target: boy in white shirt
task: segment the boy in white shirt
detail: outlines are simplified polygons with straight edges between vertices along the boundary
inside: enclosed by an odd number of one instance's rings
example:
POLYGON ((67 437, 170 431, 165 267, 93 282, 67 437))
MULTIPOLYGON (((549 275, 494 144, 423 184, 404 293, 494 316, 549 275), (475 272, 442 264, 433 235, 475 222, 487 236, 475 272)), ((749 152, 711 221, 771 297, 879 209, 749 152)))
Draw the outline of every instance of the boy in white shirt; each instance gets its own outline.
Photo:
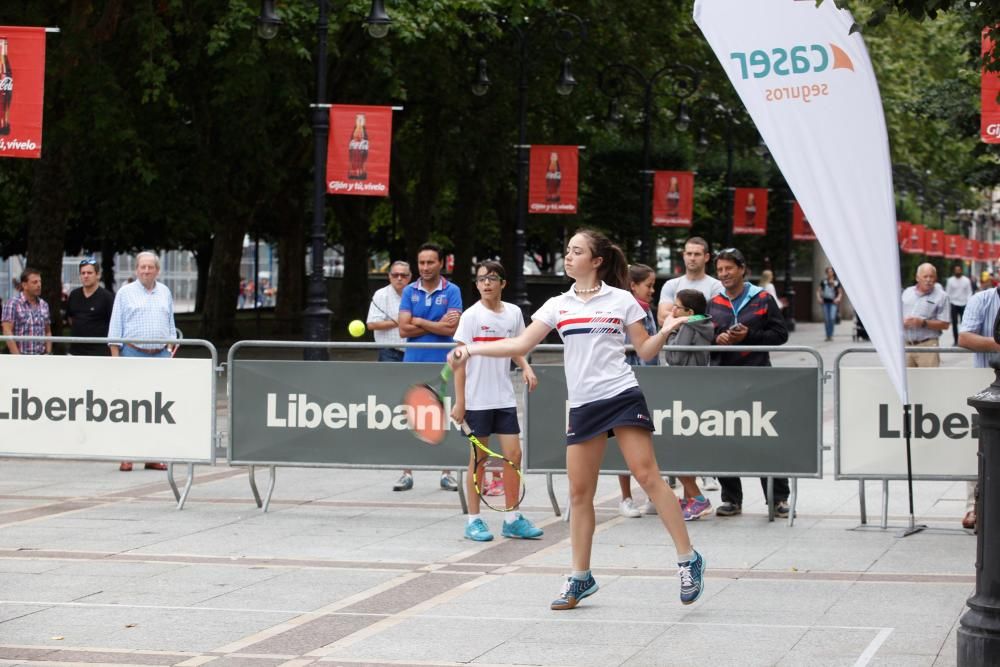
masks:
MULTIPOLYGON (((510 376, 510 360, 514 361, 522 370, 529 392, 537 386, 537 378, 523 355, 508 357, 479 357, 455 369, 455 401, 451 414, 452 419, 458 423, 466 422, 473 434, 488 448, 490 435, 497 434, 503 455, 520 468, 521 462, 520 431, 516 409, 516 399, 510 376)), ((504 268, 498 261, 486 260, 476 264, 475 279, 481 299, 462 314, 454 338, 456 342, 468 344, 502 340, 519 335, 525 328, 520 308, 501 300, 502 290, 506 285, 504 268)), ((473 470, 476 460, 474 451, 470 457, 467 491, 469 506, 465 538, 475 541, 490 541, 494 537, 480 515, 481 496, 476 492, 473 481, 473 470)), ((507 511, 504 518, 501 536, 529 539, 539 538, 544 533, 518 511, 507 511)), ((516 507, 519 501, 520 477, 508 467, 503 476, 506 507, 516 507)), ((484 480, 486 460, 481 460, 475 473, 477 479, 484 480)))

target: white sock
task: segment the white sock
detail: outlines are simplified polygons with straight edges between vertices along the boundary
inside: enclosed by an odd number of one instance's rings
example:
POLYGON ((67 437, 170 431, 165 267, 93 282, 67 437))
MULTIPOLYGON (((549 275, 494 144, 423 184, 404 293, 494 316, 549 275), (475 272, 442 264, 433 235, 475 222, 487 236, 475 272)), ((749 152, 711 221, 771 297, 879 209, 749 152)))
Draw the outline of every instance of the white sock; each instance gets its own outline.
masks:
POLYGON ((579 581, 585 581, 592 575, 590 570, 585 571, 573 571, 571 575, 572 578, 579 581))
POLYGON ((467 518, 467 523, 470 524, 479 519, 480 519, 480 514, 469 514, 467 518))
POLYGON ((508 525, 513 523, 520 517, 520 513, 516 511, 504 512, 504 523, 508 524, 508 525))
POLYGON ((678 554, 678 562, 683 563, 693 561, 695 557, 695 553, 692 547, 692 551, 686 554, 678 554))

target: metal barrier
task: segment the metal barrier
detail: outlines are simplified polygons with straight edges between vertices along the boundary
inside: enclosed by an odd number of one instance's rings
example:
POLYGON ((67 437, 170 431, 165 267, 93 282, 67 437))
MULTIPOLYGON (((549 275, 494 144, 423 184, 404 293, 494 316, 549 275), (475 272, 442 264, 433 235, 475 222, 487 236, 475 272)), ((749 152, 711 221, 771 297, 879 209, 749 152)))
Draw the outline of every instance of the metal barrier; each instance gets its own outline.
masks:
POLYGON ((0 456, 26 458, 117 461, 140 458, 168 463, 167 480, 177 503, 177 509, 182 509, 192 486, 195 463, 214 464, 217 438, 215 397, 219 355, 211 342, 199 339, 136 339, 40 336, 0 336, 0 344, 10 340, 61 343, 161 345, 193 346, 207 349, 210 357, 209 380, 199 393, 196 383, 177 370, 182 367, 197 368, 206 360, 178 359, 163 367, 143 365, 143 375, 117 371, 152 361, 145 359, 117 359, 109 365, 109 357, 46 355, 0 355, 0 386, 10 398, 9 411, 0 413, 0 420, 9 420, 4 439, 0 439, 0 456), (186 482, 180 491, 174 478, 174 464, 187 463, 186 482), (31 434, 17 435, 20 422, 33 422, 31 434), (127 398, 108 398, 123 389, 136 391, 127 398), (152 389, 154 397, 148 401, 131 397, 152 389), (45 438, 60 445, 40 449, 36 443, 45 438), (183 435, 164 430, 164 426, 178 426, 183 435), (202 432, 207 431, 207 447, 203 456, 202 432), (40 424, 51 430, 48 434, 39 431, 40 424), (161 370, 168 371, 163 377, 154 377, 161 370), (44 403, 38 396, 48 394, 44 403), (164 401, 162 391, 170 392, 164 401), (11 446, 26 442, 23 448, 11 446))
MULTIPOLYGON (((379 350, 386 345, 364 342, 238 341, 231 347, 228 354, 229 440, 227 459, 230 466, 248 466, 251 491, 258 507, 267 512, 276 483, 276 470, 278 466, 377 469, 397 470, 404 468, 423 470, 456 469, 462 510, 467 511, 463 472, 467 464, 468 446, 456 426, 439 447, 421 444, 409 434, 405 417, 399 402, 407 385, 434 380, 440 365, 427 363, 386 363, 375 366, 372 362, 237 360, 237 353, 247 348, 355 350, 379 350), (258 489, 255 476, 257 466, 267 466, 269 478, 263 499, 258 489), (295 389, 279 396, 278 387, 295 389), (349 432, 349 438, 338 438, 338 432, 349 432), (398 432, 399 437, 386 437, 386 432, 398 432), (365 420, 365 428, 358 428, 360 418, 365 420)), ((452 349, 452 343, 405 343, 394 347, 421 349, 452 349)))
MULTIPOLYGON (((794 524, 798 477, 822 478, 822 387, 824 375, 822 358, 815 349, 801 346, 671 346, 670 351, 806 353, 817 362, 814 368, 712 366, 708 367, 634 367, 658 432, 669 422, 677 435, 655 434, 653 439, 658 461, 667 465, 661 472, 670 475, 755 476, 767 478, 767 501, 770 521, 774 519, 773 477, 791 477, 789 526, 794 524), (692 432, 699 415, 727 421, 734 427, 739 419, 741 433, 708 434, 700 430, 692 432), (764 411, 765 400, 778 409, 764 411), (752 420, 759 432, 754 435, 752 420)), ((561 514, 552 483, 552 473, 565 473, 565 417, 553 417, 567 414, 565 381, 562 366, 533 365, 540 379, 539 387, 528 396, 524 471, 546 474, 549 497, 555 514, 561 514), (546 415, 544 419, 533 419, 535 412, 546 415)), ((617 447, 607 449, 600 474, 630 474, 617 447)), ((563 345, 539 345, 535 351, 562 351, 563 345)))
MULTIPOLYGON (((992 369, 958 368, 907 368, 911 402, 924 401, 919 403, 921 410, 913 416, 914 426, 921 417, 931 416, 939 431, 931 438, 924 438, 914 430, 914 438, 925 441, 925 446, 914 448, 913 479, 921 481, 972 481, 977 479, 975 424, 974 410, 967 407, 966 398, 978 392, 993 379, 992 369), (936 434, 944 434, 946 421, 951 442, 935 444, 936 434), (929 397, 939 409, 927 411, 922 408, 928 402, 922 396, 929 397), (954 411, 943 418, 938 415, 943 404, 954 411), (957 469, 969 464, 969 474, 960 474, 957 469), (947 375, 948 391, 940 391, 941 384, 947 375), (937 463, 927 460, 929 456, 937 455, 937 463), (962 429, 964 437, 957 437, 962 429), (947 452, 940 448, 947 444, 947 452), (967 451, 955 448, 965 446, 967 451)), ((864 446, 867 455, 874 457, 885 451, 879 448, 879 439, 901 443, 902 408, 881 366, 848 367, 850 373, 863 370, 866 376, 860 390, 852 385, 851 390, 860 394, 862 406, 877 405, 878 414, 859 414, 855 405, 850 420, 845 419, 843 358, 853 354, 876 354, 870 346, 845 349, 836 357, 834 371, 834 480, 858 480, 860 521, 863 526, 867 524, 866 480, 882 481, 882 495, 880 528, 888 528, 889 480, 907 480, 902 446, 894 454, 901 459, 895 466, 883 455, 881 460, 870 463, 866 469, 859 464, 845 465, 845 440, 853 447, 864 446), (870 430, 873 419, 877 423, 875 437, 865 437, 865 433, 852 432, 848 438, 844 438, 845 422, 854 430, 870 430), (862 391, 878 394, 880 400, 874 400, 862 391), (899 424, 899 428, 893 427, 893 419, 899 424)), ((955 347, 947 348, 905 347, 907 353, 973 354, 971 350, 955 347)))

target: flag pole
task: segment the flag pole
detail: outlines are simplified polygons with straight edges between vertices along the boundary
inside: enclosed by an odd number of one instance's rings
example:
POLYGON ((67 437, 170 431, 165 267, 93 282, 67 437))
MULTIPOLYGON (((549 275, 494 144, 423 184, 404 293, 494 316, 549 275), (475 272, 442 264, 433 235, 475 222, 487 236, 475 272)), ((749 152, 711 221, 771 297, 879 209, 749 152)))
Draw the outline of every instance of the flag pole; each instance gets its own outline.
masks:
POLYGON ((896 537, 904 538, 924 530, 928 526, 921 524, 916 524, 914 511, 913 488, 912 457, 911 448, 911 404, 908 403, 903 406, 904 411, 903 426, 906 453, 907 475, 909 510, 909 523, 908 527, 899 533, 896 537))

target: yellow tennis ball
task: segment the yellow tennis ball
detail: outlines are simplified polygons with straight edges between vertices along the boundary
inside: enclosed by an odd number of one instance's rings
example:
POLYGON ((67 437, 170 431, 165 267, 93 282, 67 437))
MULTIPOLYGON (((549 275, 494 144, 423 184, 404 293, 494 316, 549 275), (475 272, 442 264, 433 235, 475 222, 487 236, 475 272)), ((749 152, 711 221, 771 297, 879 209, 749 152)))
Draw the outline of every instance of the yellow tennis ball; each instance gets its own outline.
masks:
POLYGON ((364 323, 359 320, 355 320, 350 322, 348 328, 350 335, 356 338, 362 336, 365 332, 366 328, 364 323))

